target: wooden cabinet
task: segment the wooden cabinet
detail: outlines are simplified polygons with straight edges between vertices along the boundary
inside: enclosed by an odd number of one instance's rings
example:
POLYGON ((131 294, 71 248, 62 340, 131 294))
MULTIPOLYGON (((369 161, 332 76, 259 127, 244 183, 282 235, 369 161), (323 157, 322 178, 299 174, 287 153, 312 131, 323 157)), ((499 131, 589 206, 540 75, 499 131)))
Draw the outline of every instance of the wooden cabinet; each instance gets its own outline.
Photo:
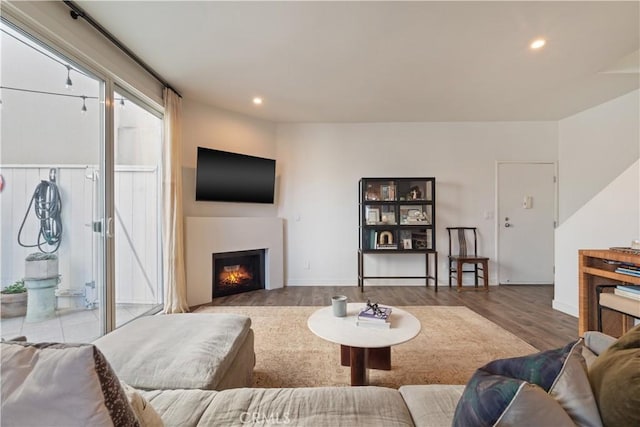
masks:
POLYGON ((426 178, 362 178, 359 183, 359 238, 358 261, 358 285, 363 291, 365 279, 424 279, 427 287, 432 279, 437 292, 437 254, 435 244, 435 177, 426 178), (373 276, 364 274, 364 254, 383 254, 389 256, 395 254, 425 254, 425 274, 421 276, 373 276))
MULTIPOLYGON (((610 250, 579 249, 579 335, 582 336, 587 330, 597 330, 597 301, 596 286, 611 284, 627 284, 640 285, 640 277, 615 272, 620 263, 626 263, 640 266, 640 255, 610 250)), ((633 319, 603 308, 603 332, 613 336, 620 336, 633 325, 633 319)))

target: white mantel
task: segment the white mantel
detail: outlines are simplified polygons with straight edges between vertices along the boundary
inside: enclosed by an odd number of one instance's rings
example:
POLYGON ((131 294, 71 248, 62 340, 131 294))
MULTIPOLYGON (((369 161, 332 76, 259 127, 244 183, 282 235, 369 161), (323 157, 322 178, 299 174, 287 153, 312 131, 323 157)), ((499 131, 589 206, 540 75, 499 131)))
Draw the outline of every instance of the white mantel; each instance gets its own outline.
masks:
POLYGON ((260 249, 266 249, 265 260, 265 289, 272 289, 281 288, 284 284, 283 243, 283 222, 282 218, 266 217, 187 217, 185 221, 185 256, 188 306, 193 306, 212 302, 212 254, 216 253, 260 249))

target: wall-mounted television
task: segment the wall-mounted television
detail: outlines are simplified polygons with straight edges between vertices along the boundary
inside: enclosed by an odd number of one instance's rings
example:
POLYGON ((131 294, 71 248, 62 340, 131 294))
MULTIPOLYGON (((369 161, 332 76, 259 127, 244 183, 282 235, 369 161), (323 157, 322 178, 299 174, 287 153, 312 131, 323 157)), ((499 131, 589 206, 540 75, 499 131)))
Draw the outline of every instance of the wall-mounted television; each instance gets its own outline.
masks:
POLYGON ((196 186, 196 201, 216 201, 254 203, 274 203, 275 172, 275 160, 212 149, 201 147, 197 147, 196 186))

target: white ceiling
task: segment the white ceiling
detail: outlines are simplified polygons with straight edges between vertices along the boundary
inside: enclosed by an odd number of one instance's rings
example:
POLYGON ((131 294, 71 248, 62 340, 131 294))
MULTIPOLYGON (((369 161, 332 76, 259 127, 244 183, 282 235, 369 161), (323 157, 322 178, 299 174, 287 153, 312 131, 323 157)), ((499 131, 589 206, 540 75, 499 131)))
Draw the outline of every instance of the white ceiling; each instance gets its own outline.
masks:
POLYGON ((369 122, 557 120, 639 88, 638 53, 640 46, 639 1, 566 2, 261 2, 163 1, 159 2, 77 1, 82 8, 161 75, 186 98, 277 122, 369 122), (534 38, 543 36, 549 41, 542 51, 532 51, 527 47, 534 38), (250 102, 254 96, 263 96, 265 104, 257 108, 250 102))

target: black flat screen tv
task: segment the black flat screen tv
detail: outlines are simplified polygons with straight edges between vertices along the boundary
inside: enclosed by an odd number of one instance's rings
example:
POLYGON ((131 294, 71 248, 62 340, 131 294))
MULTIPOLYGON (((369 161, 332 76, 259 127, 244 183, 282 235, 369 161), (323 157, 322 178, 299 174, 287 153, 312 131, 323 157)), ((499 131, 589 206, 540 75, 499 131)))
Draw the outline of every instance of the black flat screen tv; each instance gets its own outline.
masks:
POLYGON ((274 203, 275 167, 275 160, 206 148, 198 146, 197 151, 196 186, 196 201, 216 201, 254 203, 274 203))

